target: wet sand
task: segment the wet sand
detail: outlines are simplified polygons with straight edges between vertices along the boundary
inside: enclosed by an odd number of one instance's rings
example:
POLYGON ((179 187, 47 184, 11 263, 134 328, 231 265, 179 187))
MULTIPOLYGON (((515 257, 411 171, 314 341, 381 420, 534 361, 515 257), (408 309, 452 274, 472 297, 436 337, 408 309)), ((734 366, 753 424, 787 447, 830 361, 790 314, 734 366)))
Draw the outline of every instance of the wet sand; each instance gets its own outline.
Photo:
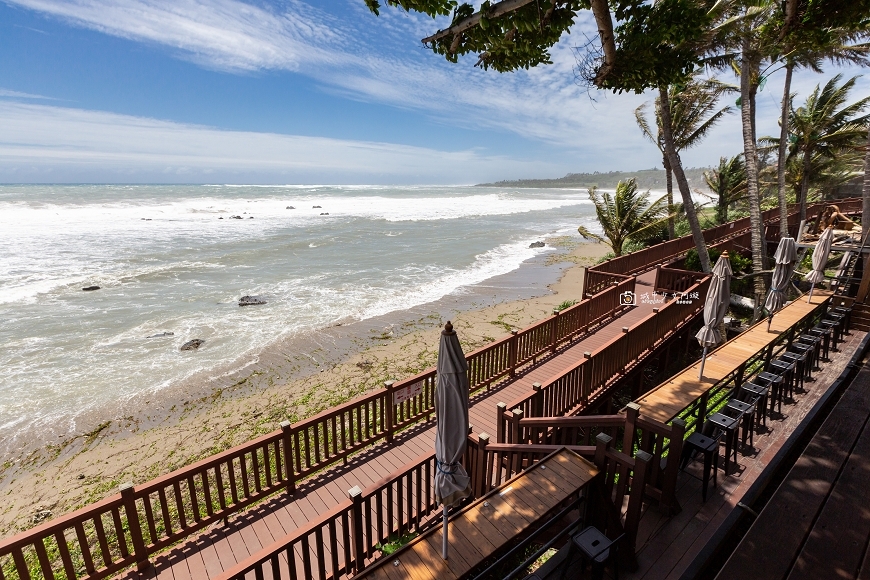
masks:
POLYGON ((581 298, 582 269, 610 250, 601 244, 577 244, 569 238, 547 240, 557 248, 515 271, 432 303, 368 320, 324 329, 316 334, 287 339, 226 370, 216 369, 157 393, 145 394, 95 413, 81 421, 77 433, 52 431, 52 425, 17 442, 0 460, 0 537, 7 537, 48 517, 55 517, 112 494, 125 482, 141 483, 277 428, 282 420, 294 422, 382 386, 385 380, 405 378, 435 365, 440 327, 450 318, 467 352, 549 315, 557 304, 581 298))

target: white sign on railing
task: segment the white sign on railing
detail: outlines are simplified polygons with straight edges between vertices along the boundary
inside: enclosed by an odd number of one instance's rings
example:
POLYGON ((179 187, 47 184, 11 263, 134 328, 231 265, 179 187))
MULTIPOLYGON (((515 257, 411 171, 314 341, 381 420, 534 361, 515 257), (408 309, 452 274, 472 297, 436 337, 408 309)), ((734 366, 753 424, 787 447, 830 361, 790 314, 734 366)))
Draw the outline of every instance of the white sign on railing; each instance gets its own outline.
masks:
POLYGON ((422 380, 415 383, 394 390, 393 400, 393 404, 398 404, 412 398, 417 395, 421 394, 423 389, 423 382, 422 380))

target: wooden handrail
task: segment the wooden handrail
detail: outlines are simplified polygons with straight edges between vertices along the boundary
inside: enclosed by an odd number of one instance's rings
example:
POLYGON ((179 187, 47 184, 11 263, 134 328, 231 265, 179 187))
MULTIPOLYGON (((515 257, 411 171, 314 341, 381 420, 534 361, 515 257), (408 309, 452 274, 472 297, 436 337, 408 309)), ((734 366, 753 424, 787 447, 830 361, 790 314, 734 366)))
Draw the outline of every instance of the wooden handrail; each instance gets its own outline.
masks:
MULTIPOLYGON (((120 493, 0 541, 0 558, 11 556, 18 577, 26 577, 61 565, 67 572, 73 568, 73 559, 82 563, 89 579, 104 578, 134 564, 145 567, 150 555, 280 490, 292 493, 298 479, 337 463, 361 448, 381 440, 391 440, 394 432, 418 421, 429 419, 433 413, 434 368, 323 412, 137 486, 125 489, 125 500, 120 493), (420 390, 397 405, 394 397, 396 390, 421 383, 420 390), (129 524, 140 524, 137 530, 128 530, 129 524), (50 554, 45 545, 53 546, 50 554)), ((617 285, 522 330, 469 353, 469 365, 478 370, 471 391, 492 387, 493 382, 514 374, 519 367, 537 361, 540 356, 554 352, 560 343, 577 338, 621 311, 618 294, 635 283, 630 274, 648 269, 692 248, 691 237, 683 237, 591 267, 587 272, 607 273, 617 285)), ((590 387, 616 367, 604 356, 597 357, 604 366, 591 363, 580 372, 580 389, 590 395, 590 387)), ((704 231, 707 242, 726 241, 748 229, 748 218, 704 231)), ((622 335, 599 349, 615 355, 618 348, 628 348, 630 342, 622 335)), ((668 320, 679 324, 689 314, 685 309, 662 308, 668 320)), ((861 199, 839 201, 843 213, 860 211, 861 199)), ((823 203, 808 207, 808 216, 813 217, 827 204, 823 203)), ((764 213, 765 221, 775 220, 777 208, 764 213)))

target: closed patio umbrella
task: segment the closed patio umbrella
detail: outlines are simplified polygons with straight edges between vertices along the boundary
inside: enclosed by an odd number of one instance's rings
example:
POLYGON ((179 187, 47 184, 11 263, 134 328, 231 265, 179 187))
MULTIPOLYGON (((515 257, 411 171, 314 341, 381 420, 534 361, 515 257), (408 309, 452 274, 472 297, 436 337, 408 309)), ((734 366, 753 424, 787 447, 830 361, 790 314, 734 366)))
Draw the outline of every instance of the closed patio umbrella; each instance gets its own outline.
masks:
POLYGON ((728 251, 723 251, 712 270, 712 277, 704 305, 704 325, 695 336, 703 348, 703 352, 699 372, 699 380, 703 377, 704 364, 709 347, 714 347, 723 341, 719 328, 727 313, 730 301, 730 280, 733 273, 728 256, 728 251))
POLYGON ((775 253, 775 264, 770 291, 764 304, 769 313, 768 320, 768 332, 774 315, 785 303, 786 295, 797 257, 795 240, 790 237, 782 237, 775 253))
POLYGON ((808 299, 808 303, 810 303, 815 285, 824 280, 824 268, 827 263, 829 254, 833 239, 833 226, 828 226, 819 238, 813 253, 812 260, 812 270, 803 278, 811 283, 811 287, 808 299))
POLYGON ((435 446, 436 464, 436 471, 434 479, 435 497, 443 505, 443 532, 442 557, 446 560, 448 556, 448 508, 471 494, 470 478, 460 462, 466 449, 469 427, 468 411, 469 387, 467 372, 468 366, 452 324, 448 321, 441 335, 436 371, 437 377, 435 396, 435 405, 437 425, 435 446))

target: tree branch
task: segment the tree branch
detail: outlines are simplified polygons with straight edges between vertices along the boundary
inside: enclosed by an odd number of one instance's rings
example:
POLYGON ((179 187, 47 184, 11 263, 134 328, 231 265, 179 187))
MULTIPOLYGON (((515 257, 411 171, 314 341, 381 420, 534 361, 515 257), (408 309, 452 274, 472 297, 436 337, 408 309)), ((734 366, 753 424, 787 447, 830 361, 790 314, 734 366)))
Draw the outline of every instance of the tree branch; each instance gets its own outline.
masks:
POLYGON ((614 67, 616 60, 616 49, 614 36, 612 19, 607 0, 591 0, 591 9, 596 21, 604 55, 604 60, 601 66, 597 72, 594 80, 595 84, 600 86, 601 82, 610 74, 614 67))
POLYGON ((477 12, 463 19, 446 29, 440 31, 428 37, 422 39, 423 44, 428 44, 446 37, 459 34, 479 24, 480 20, 484 16, 491 19, 496 18, 517 10, 535 1, 536 0, 503 0, 493 5, 486 13, 477 12))

